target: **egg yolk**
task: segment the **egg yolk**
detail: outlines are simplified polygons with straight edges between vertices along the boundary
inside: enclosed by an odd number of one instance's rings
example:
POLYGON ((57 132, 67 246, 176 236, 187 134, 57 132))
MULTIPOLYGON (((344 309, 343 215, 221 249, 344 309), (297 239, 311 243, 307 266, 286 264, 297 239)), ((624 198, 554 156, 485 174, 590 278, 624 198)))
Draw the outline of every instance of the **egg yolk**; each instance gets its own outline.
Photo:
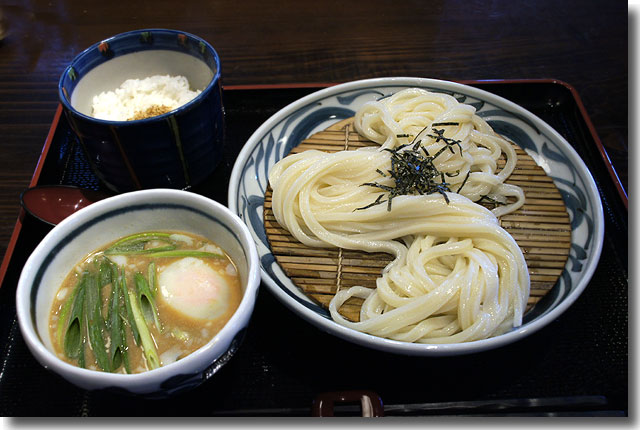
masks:
POLYGON ((164 300, 171 308, 192 318, 205 319, 214 319, 225 313, 227 309, 229 298, 229 288, 224 278, 214 269, 201 259, 190 257, 186 257, 170 264, 159 271, 158 278, 159 290, 164 300))

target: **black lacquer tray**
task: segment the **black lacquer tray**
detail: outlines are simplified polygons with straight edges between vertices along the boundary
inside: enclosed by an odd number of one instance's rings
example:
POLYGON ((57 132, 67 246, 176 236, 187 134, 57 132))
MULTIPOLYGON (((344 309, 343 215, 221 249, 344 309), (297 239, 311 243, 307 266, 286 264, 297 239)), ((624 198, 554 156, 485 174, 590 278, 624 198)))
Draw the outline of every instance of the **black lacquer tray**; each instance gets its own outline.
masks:
MULTIPOLYGON (((605 217, 605 240, 601 260, 591 281, 579 299, 556 321, 519 342, 491 351, 459 357, 433 358, 399 356, 363 348, 326 334, 297 317, 262 287, 245 341, 231 361, 201 387, 167 400, 154 400, 81 390, 40 366, 28 351, 19 331, 15 309, 15 290, 24 262, 50 227, 22 212, 0 271, 3 280, 0 290, 0 415, 10 416, 311 416, 316 397, 363 389, 383 402, 385 415, 421 416, 440 415, 569 415, 628 416, 628 215, 626 198, 578 96, 572 86, 553 80, 463 82, 512 100, 545 120, 571 143, 591 170, 601 195, 605 217)), ((324 85, 225 87, 226 129, 224 160, 208 180, 192 190, 226 204, 229 177, 236 156, 253 131, 279 109, 324 85)), ((101 187, 75 143, 63 115, 57 112, 32 184, 70 184, 97 189, 101 187)), ((362 409, 354 402, 336 403, 335 415, 359 415, 362 409)))

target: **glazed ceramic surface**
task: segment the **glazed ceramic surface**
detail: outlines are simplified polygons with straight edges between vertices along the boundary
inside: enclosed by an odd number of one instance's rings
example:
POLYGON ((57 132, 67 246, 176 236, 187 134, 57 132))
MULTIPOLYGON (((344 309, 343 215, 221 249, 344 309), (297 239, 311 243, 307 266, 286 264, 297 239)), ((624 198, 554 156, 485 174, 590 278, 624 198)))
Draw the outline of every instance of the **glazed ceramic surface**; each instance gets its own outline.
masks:
POLYGON ((108 197, 109 195, 101 192, 64 185, 59 185, 47 186, 43 185, 30 188, 24 191, 20 196, 21 204, 25 210, 38 219, 52 225, 56 225, 68 216, 93 203, 108 197))
POLYGON ((592 176, 576 152, 562 136, 533 114, 505 99, 469 86, 438 80, 414 78, 380 78, 342 84, 319 91, 301 99, 284 108, 269 119, 252 135, 241 152, 233 168, 228 197, 229 207, 247 223, 258 246, 263 280, 273 294, 298 315, 325 331, 361 345, 390 352, 411 355, 451 355, 472 353, 497 347, 517 340, 539 329, 554 320, 571 305, 586 287, 597 265, 602 247, 604 225, 601 201, 592 176), (268 173, 273 165, 304 139, 336 122, 353 116, 359 107, 368 101, 383 98, 410 86, 453 95, 458 101, 474 106, 478 114, 490 124, 494 130, 522 147, 553 180, 562 195, 571 220, 571 249, 567 263, 556 285, 525 317, 522 326, 498 337, 466 343, 446 345, 413 344, 385 339, 352 330, 334 322, 326 310, 307 297, 282 271, 271 252, 263 223, 264 194, 268 184, 268 173))
POLYGON ((59 82, 59 97, 71 126, 88 156, 90 164, 96 174, 109 189, 119 192, 148 188, 166 188, 185 189, 202 181, 214 170, 221 158, 223 140, 224 114, 220 78, 220 60, 214 48, 201 38, 184 32, 162 29, 145 29, 120 34, 95 44, 78 55, 65 70, 59 82), (107 121, 91 117, 92 98, 104 91, 113 91, 128 79, 142 79, 154 75, 186 76, 192 90, 202 90, 197 97, 184 105, 165 114, 135 121, 107 121))
POLYGON ((240 219, 219 203, 191 192, 176 190, 158 189, 127 193, 95 203, 65 219, 46 236, 30 256, 20 276, 16 294, 17 312, 21 330, 28 347, 43 366, 59 374, 69 381, 85 389, 107 389, 111 391, 146 395, 152 397, 163 397, 195 387, 210 377, 229 360, 241 343, 254 306, 260 282, 259 263, 255 245, 249 232, 240 219), (239 307, 221 331, 204 346, 182 359, 163 367, 137 374, 116 374, 79 368, 62 361, 54 355, 48 325, 49 316, 54 298, 62 282, 75 265, 89 253, 102 246, 124 236, 138 232, 158 229, 187 231, 210 238, 226 251, 237 266, 243 290, 243 296, 239 307))

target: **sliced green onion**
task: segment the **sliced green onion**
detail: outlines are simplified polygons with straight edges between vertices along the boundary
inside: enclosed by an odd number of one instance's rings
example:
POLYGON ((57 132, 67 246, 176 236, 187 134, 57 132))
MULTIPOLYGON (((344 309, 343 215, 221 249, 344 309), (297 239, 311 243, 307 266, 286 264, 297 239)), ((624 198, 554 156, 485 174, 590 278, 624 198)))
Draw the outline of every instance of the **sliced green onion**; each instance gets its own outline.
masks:
POLYGON ((126 312, 127 317, 126 320, 132 332, 135 343, 139 346, 141 341, 139 332, 134 316, 131 302, 129 294, 128 295, 129 290, 127 287, 124 272, 124 268, 119 275, 118 283, 124 297, 126 312))
POLYGON ((138 242, 134 243, 123 245, 116 247, 112 247, 105 250, 104 253, 106 255, 122 255, 123 253, 127 253, 138 252, 144 250, 144 246, 145 242, 138 242))
POLYGON ((115 254, 120 255, 139 254, 143 254, 156 249, 160 249, 167 250, 176 248, 176 244, 170 239, 171 233, 153 232, 147 232, 128 236, 118 241, 104 251, 104 254, 109 255, 115 254), (147 243, 154 240, 158 240, 167 243, 168 245, 147 250, 144 248, 147 243))
POLYGON ((149 264, 148 269, 148 278, 150 290, 154 297, 154 299, 157 294, 157 282, 156 265, 153 261, 149 264))
POLYGON ((140 304, 141 310, 144 316, 147 321, 153 321, 159 331, 162 331, 157 308, 155 302, 153 295, 150 290, 149 285, 144 277, 139 271, 134 274, 134 282, 136 287, 137 297, 140 304))
POLYGON ((107 258, 103 257, 99 265, 98 272, 99 270, 99 285, 101 289, 108 284, 112 283, 113 279, 112 278, 112 267, 113 263, 107 258))
POLYGON ((89 274, 85 285, 85 313, 87 317, 87 326, 89 341, 98 365, 103 371, 111 372, 111 365, 105 342, 103 335, 104 328, 104 320, 101 313, 102 305, 98 276, 99 275, 89 274))
POLYGON ((111 334, 110 355, 112 362, 112 371, 116 371, 123 364, 126 372, 130 374, 131 370, 128 355, 126 328, 127 324, 131 329, 135 339, 138 330, 133 319, 130 322, 127 318, 128 313, 127 309, 126 300, 129 295, 125 293, 126 287, 124 280, 124 268, 121 276, 117 265, 109 260, 111 264, 112 276, 113 281, 112 286, 111 301, 109 307, 109 329, 111 334))
POLYGON ((126 334, 121 316, 121 312, 126 310, 123 302, 122 291, 114 285, 112 289, 109 310, 109 328, 111 337, 110 350, 110 357, 112 364, 112 371, 117 370, 123 364, 124 358, 127 352, 125 345, 126 339, 126 334))
POLYGON ((136 297, 132 291, 128 290, 129 301, 131 304, 134 320, 140 334, 141 346, 143 350, 148 366, 150 370, 160 367, 160 360, 158 356, 155 343, 148 329, 143 315, 136 297))
POLYGON ((147 249, 144 249, 144 243, 142 243, 141 246, 124 247, 111 249, 105 252, 105 254, 112 255, 147 255, 152 254, 159 251, 170 251, 176 249, 176 245, 174 244, 147 249))
POLYGON ((83 339, 84 335, 84 320, 83 316, 84 312, 85 286, 88 273, 84 272, 76 290, 75 295, 71 309, 71 313, 65 331, 63 346, 65 356, 69 358, 78 360, 81 367, 84 367, 84 358, 83 349, 84 343, 83 339))
POLYGON ((114 292, 117 293, 115 297, 119 297, 118 276, 118 270, 117 265, 110 260, 106 257, 103 258, 109 263, 110 277, 112 282, 111 285, 111 297, 107 307, 107 314, 105 318, 105 322, 108 329, 111 329, 111 324, 113 319, 114 305, 114 292))
MULTIPOLYGON (((79 350, 78 362, 78 366, 82 368, 86 368, 86 353, 85 355, 87 339, 86 335, 83 334, 79 350)), ((86 328, 86 314, 82 313, 82 326, 86 328)))
POLYGON ((69 313, 74 302, 76 296, 80 288, 82 281, 79 279, 70 296, 64 304, 60 311, 57 325, 56 334, 56 338, 58 345, 62 348, 64 347, 63 342, 64 337, 63 336, 65 331, 68 327, 67 323, 68 319, 69 313))
POLYGON ((147 256, 152 257, 185 257, 208 258, 225 258, 225 256, 221 254, 202 251, 182 250, 170 250, 166 251, 158 251, 147 253, 147 256))
MULTIPOLYGON (((122 332, 121 343, 120 347, 122 358, 126 373, 130 374, 132 373, 128 356, 128 350, 126 332, 124 323, 126 322, 126 318, 123 313, 120 314, 121 322, 123 323, 122 328, 122 332)), ((122 309, 125 311, 127 309, 122 309)))
POLYGON ((113 244, 110 248, 113 248, 128 242, 143 239, 147 241, 163 238, 166 239, 170 237, 172 233, 158 232, 146 232, 142 233, 139 233, 124 237, 113 244))

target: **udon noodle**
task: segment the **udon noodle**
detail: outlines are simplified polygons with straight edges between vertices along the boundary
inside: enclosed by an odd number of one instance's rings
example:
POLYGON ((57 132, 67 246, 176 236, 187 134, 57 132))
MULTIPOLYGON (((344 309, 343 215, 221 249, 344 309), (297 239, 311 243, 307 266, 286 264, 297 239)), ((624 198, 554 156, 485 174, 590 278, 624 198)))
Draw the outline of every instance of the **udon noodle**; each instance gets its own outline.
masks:
POLYGON ((500 226, 497 216, 502 212, 513 210, 520 202, 492 211, 472 201, 485 193, 520 196, 502 182, 514 168, 516 157, 510 143, 496 135, 487 124, 476 116, 472 107, 465 107, 449 96, 408 89, 381 102, 366 104, 355 119, 359 132, 382 145, 332 153, 310 150, 288 156, 276 163, 268 176, 272 190, 272 209, 277 222, 308 247, 336 247, 352 250, 389 253, 394 257, 376 281, 376 289, 356 286, 338 291, 329 304, 330 316, 339 324, 377 336, 408 342, 435 343, 454 343, 485 339, 521 325, 530 289, 529 273, 522 252, 512 236, 500 226), (394 150, 413 147, 416 141, 426 146, 428 154, 441 153, 440 168, 468 179, 463 188, 469 194, 444 191, 414 195, 396 195, 391 203, 389 192, 396 180, 383 172, 390 172, 394 150), (358 322, 348 320, 338 311, 351 296, 363 299, 358 322), (448 140, 429 138, 423 130, 445 129, 448 140), (507 155, 506 165, 499 174, 494 173, 501 152, 507 155), (456 141, 453 152, 446 147, 456 141), (410 139, 411 146, 399 139, 410 139), (389 204, 377 204, 386 198, 389 204), (433 126, 435 121, 446 125, 433 126), (411 109, 422 113, 411 114, 411 109))
POLYGON ((518 209, 524 202, 524 194, 520 187, 503 183, 514 170, 517 159, 515 151, 509 142, 494 132, 488 123, 476 114, 475 107, 458 102, 454 97, 447 94, 431 92, 416 88, 410 88, 396 93, 389 97, 365 103, 355 114, 354 125, 359 134, 381 145, 382 149, 393 149, 408 143, 417 142, 431 154, 436 154, 445 146, 455 141, 455 146, 452 151, 444 151, 433 160, 438 170, 446 175, 451 191, 458 192, 475 202, 484 197, 502 203, 493 210, 497 217, 518 209), (507 158, 504 167, 497 173, 498 161, 502 153, 507 158), (508 202, 508 197, 513 197, 515 201, 508 202))

